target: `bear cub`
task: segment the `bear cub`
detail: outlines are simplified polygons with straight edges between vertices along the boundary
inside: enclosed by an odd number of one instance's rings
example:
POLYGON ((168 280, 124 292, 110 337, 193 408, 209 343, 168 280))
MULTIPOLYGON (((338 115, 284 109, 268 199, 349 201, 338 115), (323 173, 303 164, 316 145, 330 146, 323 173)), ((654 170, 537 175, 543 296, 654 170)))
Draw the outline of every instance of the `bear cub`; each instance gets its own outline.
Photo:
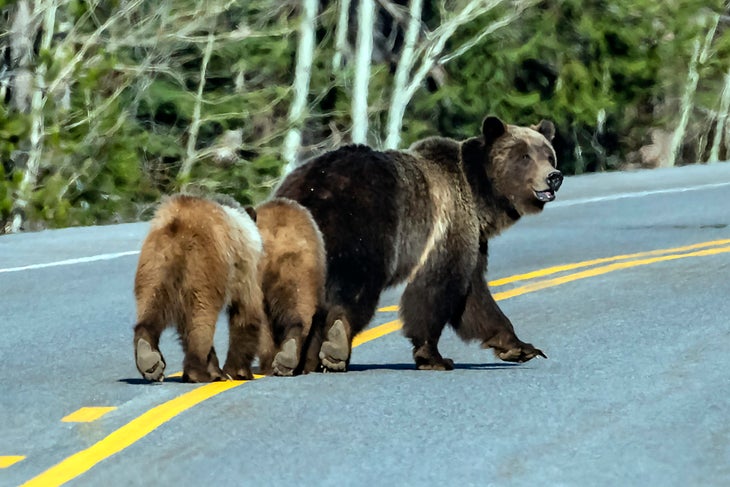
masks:
POLYGON ((259 272, 264 300, 264 308, 269 326, 262 329, 259 357, 262 372, 280 376, 287 376, 314 371, 318 365, 319 344, 321 340, 319 330, 311 330, 315 314, 323 309, 326 274, 326 259, 323 239, 318 227, 307 209, 291 200, 280 197, 260 204, 253 212, 263 243, 264 253, 260 265, 259 272), (306 356, 308 350, 315 355, 306 356))
POLYGON ((135 278, 134 290, 137 308, 137 323, 134 329, 135 362, 140 374, 149 381, 163 381, 166 364, 158 345, 162 331, 172 324, 176 325, 184 353, 183 382, 208 382, 225 378, 252 379, 251 364, 257 352, 260 325, 264 319, 262 294, 258 278, 258 267, 262 252, 261 238, 253 219, 233 200, 221 196, 218 201, 187 195, 175 195, 164 200, 155 213, 150 230, 142 246, 135 278), (221 371, 213 344, 214 331, 219 312, 227 305, 229 325, 229 349, 225 366, 221 371))

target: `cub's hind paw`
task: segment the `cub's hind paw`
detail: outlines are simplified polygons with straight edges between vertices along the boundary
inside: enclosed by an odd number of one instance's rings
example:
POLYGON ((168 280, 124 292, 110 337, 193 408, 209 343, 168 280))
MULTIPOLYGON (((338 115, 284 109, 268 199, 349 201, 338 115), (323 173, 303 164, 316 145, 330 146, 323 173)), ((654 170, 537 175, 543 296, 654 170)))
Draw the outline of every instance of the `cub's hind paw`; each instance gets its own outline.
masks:
POLYGON ((156 382, 162 382, 164 378, 165 363, 159 351, 153 349, 151 345, 144 339, 139 339, 136 345, 135 354, 136 366, 144 378, 149 381, 156 382))
POLYGON ((275 376, 292 376, 298 364, 297 344, 295 338, 290 338, 283 343, 281 349, 274 358, 272 365, 272 371, 275 376))

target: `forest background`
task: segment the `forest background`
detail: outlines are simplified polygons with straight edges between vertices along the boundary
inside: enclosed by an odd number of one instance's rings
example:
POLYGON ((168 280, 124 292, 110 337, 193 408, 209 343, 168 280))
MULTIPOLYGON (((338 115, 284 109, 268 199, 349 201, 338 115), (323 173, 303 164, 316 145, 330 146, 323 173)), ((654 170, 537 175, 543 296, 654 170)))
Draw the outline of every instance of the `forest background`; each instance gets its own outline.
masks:
POLYGON ((161 195, 184 189, 227 193, 246 205, 265 199, 282 175, 308 157, 348 142, 366 143, 379 148, 404 148, 419 138, 436 134, 460 139, 477 135, 483 116, 494 113, 510 123, 533 124, 544 118, 555 121, 559 169, 568 173, 713 162, 730 158, 730 2, 718 0, 167 0, 0 0, 0 158, 0 232, 145 219, 161 195))

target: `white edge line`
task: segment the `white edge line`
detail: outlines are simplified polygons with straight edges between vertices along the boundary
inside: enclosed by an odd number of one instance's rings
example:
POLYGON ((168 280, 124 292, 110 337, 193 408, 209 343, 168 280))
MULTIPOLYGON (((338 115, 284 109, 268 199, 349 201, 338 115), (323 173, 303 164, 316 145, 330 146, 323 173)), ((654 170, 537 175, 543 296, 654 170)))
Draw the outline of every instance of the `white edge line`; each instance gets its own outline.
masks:
POLYGON ((546 209, 551 208, 573 206, 583 204, 599 202, 642 197, 662 194, 693 191, 698 190, 716 188, 730 185, 730 182, 724 182, 720 183, 713 183, 695 186, 645 191, 626 193, 622 193, 600 197, 586 198, 564 201, 558 201, 554 203, 546 205, 546 209))
POLYGON ((139 254, 139 251, 127 251, 125 252, 102 254, 85 257, 70 259, 59 261, 15 267, 0 269, 0 273, 5 273, 22 271, 46 268, 60 266, 73 265, 83 263, 110 260, 126 256, 139 254))

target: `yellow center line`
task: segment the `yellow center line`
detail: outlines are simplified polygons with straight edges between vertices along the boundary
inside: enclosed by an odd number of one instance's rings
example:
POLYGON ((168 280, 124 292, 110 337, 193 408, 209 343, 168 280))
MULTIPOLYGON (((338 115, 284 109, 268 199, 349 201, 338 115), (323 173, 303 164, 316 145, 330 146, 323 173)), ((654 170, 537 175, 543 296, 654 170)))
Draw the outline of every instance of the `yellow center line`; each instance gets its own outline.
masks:
MULTIPOLYGON (((59 486, 79 476, 103 460, 128 447, 174 417, 200 403, 216 395, 244 384, 249 381, 228 381, 212 383, 200 386, 176 398, 154 407, 113 432, 92 446, 69 457, 25 483, 23 486, 59 486)), ((529 284, 507 291, 494 294, 495 300, 502 300, 570 282, 619 270, 661 262, 693 257, 707 256, 730 252, 730 246, 716 248, 711 248, 693 252, 659 256, 625 262, 619 262, 552 279, 529 284)), ((364 331, 353 339, 353 348, 400 329, 402 325, 398 319, 364 331)), ((684 251, 716 245, 720 242, 730 243, 729 239, 673 249, 675 251, 684 251)), ((667 253, 670 249, 628 255, 643 256, 667 253)), ((596 259, 592 265, 597 261, 607 262, 630 257, 618 256, 606 260, 596 259)))
POLYGON ((88 470, 101 461, 130 446, 148 434, 161 425, 194 406, 222 392, 242 385, 245 381, 226 381, 206 384, 151 409, 131 421, 113 432, 103 439, 88 448, 69 457, 22 485, 43 487, 59 486, 75 478, 88 470))
POLYGON ((563 265, 550 267, 526 273, 495 280, 488 283, 490 287, 495 287, 510 283, 542 277, 558 273, 596 265, 623 260, 636 259, 673 253, 679 253, 708 247, 712 247, 730 244, 730 239, 723 239, 679 247, 666 249, 661 249, 636 253, 619 255, 563 265))
POLYGON ((18 455, 11 456, 0 456, 0 469, 6 468, 11 466, 25 459, 27 457, 18 455))
POLYGON ((624 269, 686 258, 707 256, 730 252, 730 246, 714 248, 687 253, 666 255, 624 262, 615 263, 555 278, 528 284, 514 289, 492 294, 496 300, 502 300, 578 280, 597 276, 624 269))
POLYGON ((61 419, 62 422, 92 422, 100 418, 106 414, 117 409, 116 407, 83 407, 61 419))

